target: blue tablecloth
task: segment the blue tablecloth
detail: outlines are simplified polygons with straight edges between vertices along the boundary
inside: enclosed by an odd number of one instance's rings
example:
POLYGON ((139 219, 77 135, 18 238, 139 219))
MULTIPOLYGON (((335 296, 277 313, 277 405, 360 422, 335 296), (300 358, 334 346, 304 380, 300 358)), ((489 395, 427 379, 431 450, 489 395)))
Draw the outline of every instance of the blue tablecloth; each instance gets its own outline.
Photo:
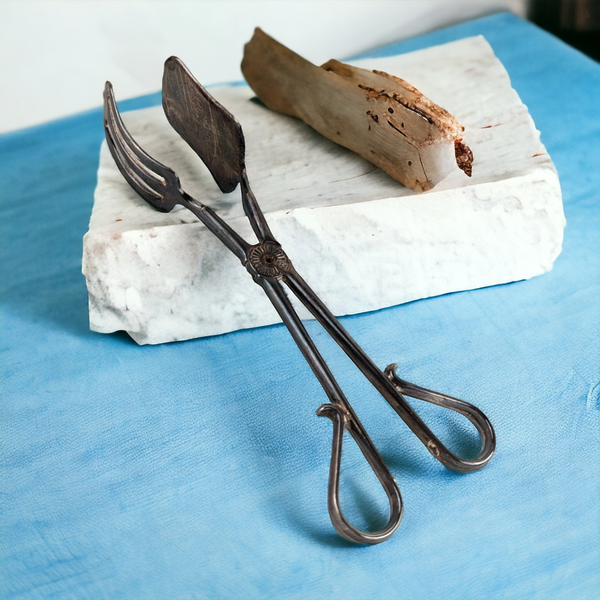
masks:
MULTIPOLYGON (((332 529, 325 504, 332 426, 313 412, 326 398, 282 325, 155 347, 138 347, 125 334, 101 335, 88 331, 86 287, 81 272, 81 242, 91 210, 99 146, 103 136, 100 110, 1 136, 2 320, 2 598, 92 598, 97 599, 306 598, 385 599, 599 598, 600 590, 600 66, 532 25, 505 13, 468 23, 374 52, 381 57, 483 33, 509 72, 513 85, 529 108, 559 171, 568 225, 562 253, 549 274, 527 281, 420 301, 342 320, 380 367, 397 361, 403 378, 474 402, 490 416, 498 436, 498 452, 486 469, 466 476, 450 472, 438 464, 313 322, 308 326, 397 479, 405 502, 405 517, 395 537, 380 546, 362 547, 345 542, 332 529)), ((377 526, 387 519, 386 500, 353 442, 344 446, 343 504, 355 523, 377 526)), ((420 412, 450 446, 468 454, 475 452, 475 436, 446 411, 414 402, 420 412)), ((130 108, 158 102, 154 96, 128 103, 130 108)))

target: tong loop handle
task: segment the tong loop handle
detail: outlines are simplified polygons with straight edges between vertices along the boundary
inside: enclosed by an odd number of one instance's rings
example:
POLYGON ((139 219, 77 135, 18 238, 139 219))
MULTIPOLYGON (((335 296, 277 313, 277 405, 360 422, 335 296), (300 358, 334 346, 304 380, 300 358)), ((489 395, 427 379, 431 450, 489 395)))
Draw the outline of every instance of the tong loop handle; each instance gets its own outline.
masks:
POLYGON ((473 405, 458 399, 411 384, 398 378, 395 373, 397 365, 389 365, 383 372, 378 368, 314 292, 295 270, 291 269, 286 278, 286 283, 290 289, 319 322, 368 380, 380 393, 436 459, 449 468, 459 472, 471 472, 479 469, 486 465, 494 454, 496 442, 494 430, 489 420, 483 412, 473 405), (464 459, 454 454, 444 446, 403 397, 402 393, 450 409, 461 414, 471 421, 481 435, 482 449, 476 459, 464 459))
POLYGON ((328 508, 332 523, 340 535, 350 541, 361 544, 377 544, 386 540, 396 531, 402 518, 403 506, 399 489, 393 477, 339 386, 290 302, 279 281, 259 276, 254 279, 264 290, 282 319, 324 390, 330 402, 321 406, 317 411, 317 416, 327 416, 332 422, 334 427, 328 489, 328 508), (364 532, 352 526, 346 519, 341 511, 339 499, 339 482, 341 466, 341 455, 344 429, 348 430, 380 482, 388 498, 390 505, 390 517, 386 526, 378 532, 364 532))
POLYGON ((374 532, 361 531, 350 524, 341 510, 339 495, 341 464, 341 457, 344 431, 347 418, 341 408, 331 403, 320 406, 316 411, 318 416, 324 416, 330 419, 333 425, 333 436, 328 488, 328 508, 331 521, 337 532, 346 539, 355 543, 371 545, 378 544, 390 538, 399 526, 403 512, 403 503, 398 487, 393 477, 361 425, 348 427, 351 434, 379 480, 388 498, 390 507, 390 514, 388 522, 381 530, 374 532))
MULTIPOLYGON (((423 443, 434 457, 447 467, 458 472, 470 472, 480 469, 486 465, 494 454, 496 445, 496 437, 492 424, 484 413, 474 405, 448 395, 421 387, 401 379, 396 374, 397 364, 393 363, 387 366, 384 373, 400 396, 400 400, 408 407, 413 418, 409 419, 404 419, 412 430, 423 443), (449 409, 460 414, 469 420, 476 427, 481 439, 481 449, 478 456, 473 459, 466 459, 459 457, 446 448, 414 412, 401 395, 404 395, 449 409)), ((394 403, 390 403, 395 408, 394 403)))

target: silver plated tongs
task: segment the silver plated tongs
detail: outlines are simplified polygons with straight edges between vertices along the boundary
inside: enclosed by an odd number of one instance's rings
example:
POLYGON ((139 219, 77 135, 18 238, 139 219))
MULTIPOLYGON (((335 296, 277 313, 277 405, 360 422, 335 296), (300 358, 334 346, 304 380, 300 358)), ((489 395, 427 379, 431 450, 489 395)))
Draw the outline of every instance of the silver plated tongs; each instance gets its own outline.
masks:
POLYGON ((329 402, 318 408, 317 415, 329 417, 333 424, 333 438, 328 491, 328 507, 331 520, 339 534, 350 541, 362 544, 376 544, 387 540, 399 526, 403 510, 401 495, 396 482, 315 345, 286 295, 282 283, 298 298, 439 462, 455 471, 468 472, 478 470, 488 463, 495 450, 495 434, 491 423, 482 411, 467 402, 411 384, 397 377, 395 363, 382 370, 377 367, 301 277, 273 235, 250 188, 245 167, 245 140, 238 121, 202 87, 178 58, 172 57, 166 61, 163 79, 163 107, 171 125, 201 158, 224 193, 232 192, 240 183, 244 211, 258 240, 254 245, 245 241, 211 209, 182 191, 177 173, 150 157, 134 140, 121 121, 110 82, 106 83, 104 94, 104 124, 107 143, 118 168, 133 189, 156 210, 168 212, 179 204, 191 211, 238 258, 257 284, 263 288, 327 395, 329 402), (364 532, 352 526, 343 515, 339 499, 340 464, 344 429, 350 433, 378 478, 389 499, 390 515, 387 524, 378 532, 364 532), (446 448, 405 400, 402 394, 450 409, 464 416, 476 427, 481 439, 481 449, 477 458, 469 460, 458 457, 446 448))

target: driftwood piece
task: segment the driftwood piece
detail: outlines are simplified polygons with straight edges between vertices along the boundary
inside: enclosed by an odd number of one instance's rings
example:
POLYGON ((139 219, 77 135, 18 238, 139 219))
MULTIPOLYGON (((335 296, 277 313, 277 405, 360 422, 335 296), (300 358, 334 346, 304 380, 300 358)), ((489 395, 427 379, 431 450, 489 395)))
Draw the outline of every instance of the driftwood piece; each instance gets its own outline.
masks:
POLYGON ((278 42, 257 28, 251 40, 246 44, 241 68, 247 82, 260 99, 271 109, 301 119, 327 138, 357 153, 385 171, 399 182, 418 192, 429 190, 457 167, 470 176, 473 157, 471 151, 462 141, 464 129, 453 116, 427 98, 414 87, 401 79, 380 71, 367 71, 331 59, 319 68, 278 42))

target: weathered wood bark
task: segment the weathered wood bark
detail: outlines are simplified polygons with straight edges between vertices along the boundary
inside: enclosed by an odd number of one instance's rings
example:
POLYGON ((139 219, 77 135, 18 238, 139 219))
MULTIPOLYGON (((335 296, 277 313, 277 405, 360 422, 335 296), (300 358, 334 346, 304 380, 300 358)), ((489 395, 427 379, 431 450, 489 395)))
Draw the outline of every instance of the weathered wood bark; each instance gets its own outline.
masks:
POLYGON ((247 82, 260 99, 271 109, 301 119, 327 138, 355 152, 384 170, 395 179, 415 191, 426 191, 447 176, 453 169, 461 168, 467 175, 471 175, 472 153, 462 142, 463 128, 453 116, 427 98, 415 88, 401 79, 380 71, 367 71, 331 59, 320 68, 304 59, 257 28, 251 40, 246 44, 241 68, 247 82))

